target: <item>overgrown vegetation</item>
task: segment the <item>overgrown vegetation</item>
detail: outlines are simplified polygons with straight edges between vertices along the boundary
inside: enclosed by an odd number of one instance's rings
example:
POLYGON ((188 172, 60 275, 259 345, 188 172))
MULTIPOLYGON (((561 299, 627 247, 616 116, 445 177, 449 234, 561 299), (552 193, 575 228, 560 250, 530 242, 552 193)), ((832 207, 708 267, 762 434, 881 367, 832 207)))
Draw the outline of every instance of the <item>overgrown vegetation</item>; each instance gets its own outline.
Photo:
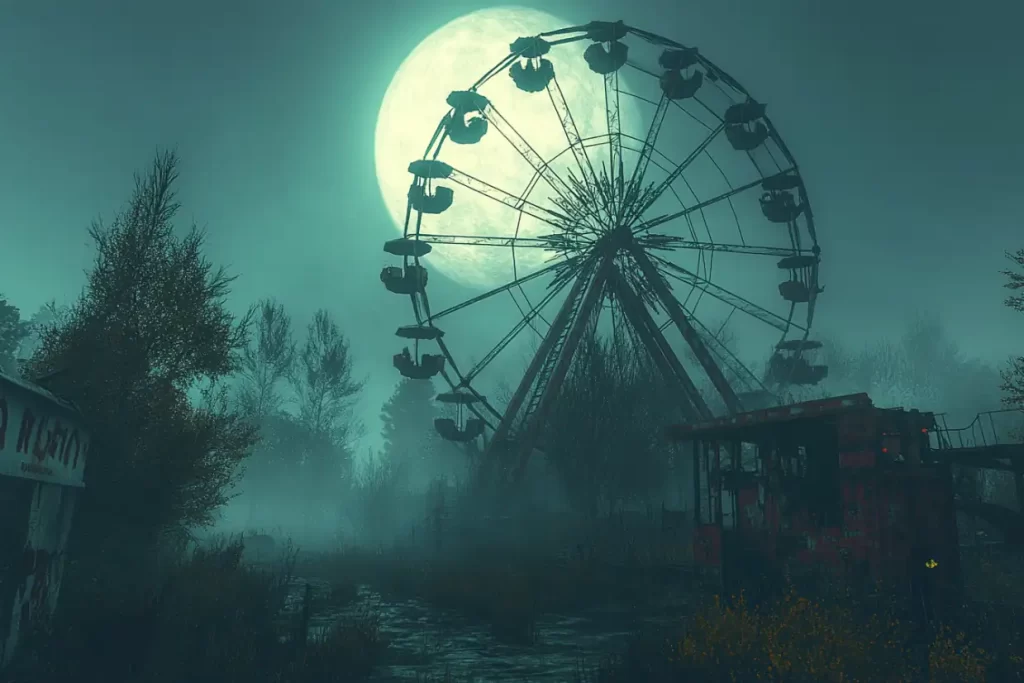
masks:
POLYGON ((285 609, 292 573, 289 561, 271 569, 256 570, 241 564, 242 543, 236 542, 197 550, 174 562, 144 600, 111 602, 101 607, 82 603, 65 604, 53 624, 40 624, 25 637, 17 658, 6 673, 6 680, 60 683, 88 680, 140 683, 177 683, 184 680, 199 683, 313 683, 360 680, 369 674, 385 648, 373 615, 341 621, 329 630, 304 640, 296 631, 303 626, 301 610, 285 609))
MULTIPOLYGON (((364 680, 386 657, 380 626, 372 613, 309 634, 308 612, 353 601, 359 585, 369 585, 388 598, 413 599, 488 624, 495 641, 527 649, 543 642, 541 615, 615 604, 668 606, 672 588, 697 586, 693 577, 658 573, 679 563, 658 531, 652 542, 625 528, 625 514, 647 514, 666 499, 683 508, 693 493, 685 456, 660 441, 661 427, 681 418, 671 389, 626 333, 607 341, 588 338, 574 358, 545 433, 544 490, 527 504, 536 519, 507 522, 475 498, 441 480, 463 472, 463 453, 435 437, 431 382, 402 380, 383 410, 384 448, 357 468, 354 455, 360 426, 351 411, 364 383, 354 375, 348 339, 327 310, 319 310, 298 337, 284 305, 269 298, 237 316, 228 307, 232 276, 205 259, 201 230, 175 231, 177 157, 161 153, 112 224, 91 227, 97 255, 80 298, 64 311, 52 306, 26 324, 15 306, 0 298, 0 367, 17 372, 17 357, 32 352, 20 371, 78 404, 95 442, 73 530, 59 609, 51 620, 25 626, 25 640, 8 676, 16 681, 253 682, 364 680), (338 529, 327 545, 355 539, 362 545, 338 552, 275 555, 274 564, 247 564, 242 541, 197 547, 191 534, 211 524, 238 484, 250 506, 246 527, 268 527, 283 510, 301 521, 296 531, 338 529), (294 576, 326 579, 333 587, 322 603, 296 603, 294 576)), ((581 677, 601 681, 1001 681, 1024 680, 1014 647, 1024 648, 1017 613, 995 609, 959 616, 956 628, 922 634, 891 609, 852 601, 791 595, 755 608, 743 598, 708 603, 692 614, 679 602, 679 632, 640 636, 625 656, 581 677)), ((833 370, 824 393, 870 392, 878 404, 944 409, 960 417, 990 406, 999 373, 962 355, 933 318, 914 320, 901 338, 852 351, 833 341, 821 353, 833 370)), ((999 600, 1014 594, 1016 583, 986 555, 976 570, 999 600)), ((1006 405, 1024 407, 1024 358, 1016 358, 1002 375, 1006 405)), ((1009 290, 1024 287, 1022 272, 1006 271, 1009 290)), ((1024 299, 1012 294, 1006 305, 1024 312, 1024 299)), ((1024 269, 1023 250, 1009 258, 1024 269)))
POLYGON ((88 485, 78 500, 66 585, 66 601, 99 600, 127 591, 144 591, 146 580, 159 562, 163 541, 210 522, 215 511, 226 502, 230 485, 256 438, 254 427, 229 404, 225 381, 236 369, 237 354, 244 346, 251 317, 236 318, 225 308, 232 277, 203 257, 203 233, 193 226, 183 237, 176 236, 173 221, 179 208, 172 188, 177 177, 177 158, 169 153, 159 155, 149 173, 138 177, 131 200, 108 227, 95 222, 90 230, 97 252, 81 296, 64 314, 43 331, 40 346, 25 367, 25 373, 79 405, 93 438, 92 458, 88 464, 88 485))
POLYGON ((867 392, 877 406, 914 408, 945 413, 950 427, 965 426, 978 412, 998 408, 999 373, 997 369, 965 355, 936 316, 921 314, 911 320, 895 339, 883 338, 854 349, 836 339, 826 339, 814 360, 829 366, 829 376, 818 386, 793 391, 789 398, 796 400, 810 400, 820 397, 867 392))
POLYGON ((624 333, 608 341, 586 336, 578 349, 551 418, 546 440, 551 466, 570 504, 579 512, 592 518, 613 513, 624 505, 650 502, 652 494, 661 493, 669 472, 675 464, 676 449, 661 438, 665 426, 681 419, 666 382, 637 344, 624 333))
POLYGON ((282 621, 288 572, 261 573, 241 565, 242 544, 184 553, 193 530, 210 524, 228 499, 244 462, 266 433, 268 415, 298 426, 292 433, 295 456, 312 482, 342 482, 347 461, 320 457, 330 449, 344 449, 348 435, 344 413, 359 384, 352 380, 347 343, 325 311, 314 316, 304 345, 293 355, 287 324, 271 302, 238 317, 226 307, 233 277, 204 258, 203 233, 194 226, 181 236, 175 229, 177 158, 173 153, 158 154, 149 173, 137 177, 131 200, 107 227, 97 222, 89 229, 97 252, 80 298, 42 330, 24 374, 78 404, 93 439, 86 484, 79 497, 58 610, 49 622, 21 626, 32 631, 12 672, 16 680, 47 681, 98 679, 113 681, 349 681, 366 676, 379 654, 381 645, 373 622, 345 625, 307 642, 282 621), (281 416, 274 392, 277 379, 291 379, 299 407, 295 415, 281 416), (241 375, 241 389, 232 391, 230 381, 241 375), (248 338, 256 322, 255 352, 248 338))
POLYGON ((595 671, 583 671, 581 677, 588 683, 664 683, 693 680, 714 682, 769 681, 776 683, 974 683, 1024 680, 1024 660, 1021 656, 1024 635, 1014 613, 1004 615, 999 629, 968 615, 966 627, 954 628, 942 627, 928 633, 902 619, 893 605, 898 603, 866 605, 847 599, 810 599, 790 592, 777 602, 755 608, 741 596, 725 601, 716 597, 689 619, 677 634, 637 638, 623 656, 610 660, 595 671))
POLYGON ((22 320, 20 310, 0 294, 0 370, 9 373, 13 373, 17 371, 16 361, 17 355, 23 342, 30 332, 29 324, 22 320))
POLYGON ((240 501, 248 510, 245 526, 251 529, 270 525, 282 516, 302 521, 288 532, 306 542, 306 530, 336 522, 338 499, 351 487, 354 475, 353 452, 360 429, 351 408, 363 385, 354 377, 349 343, 328 311, 318 309, 307 327, 301 345, 295 340, 291 319, 283 305, 269 298, 256 305, 251 340, 242 348, 234 397, 240 411, 259 431, 260 438, 246 462, 246 470, 239 483, 240 501))

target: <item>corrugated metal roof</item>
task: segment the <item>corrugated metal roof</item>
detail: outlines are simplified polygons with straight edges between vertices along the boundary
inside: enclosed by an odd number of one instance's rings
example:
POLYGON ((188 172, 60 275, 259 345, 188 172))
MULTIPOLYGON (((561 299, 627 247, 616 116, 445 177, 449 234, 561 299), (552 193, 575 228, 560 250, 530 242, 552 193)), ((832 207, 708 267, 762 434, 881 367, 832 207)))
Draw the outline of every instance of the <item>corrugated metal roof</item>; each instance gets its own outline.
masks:
POLYGON ((71 402, 58 396, 50 391, 36 384, 14 375, 0 371, 0 385, 7 385, 40 398, 75 414, 79 414, 77 407, 71 402))

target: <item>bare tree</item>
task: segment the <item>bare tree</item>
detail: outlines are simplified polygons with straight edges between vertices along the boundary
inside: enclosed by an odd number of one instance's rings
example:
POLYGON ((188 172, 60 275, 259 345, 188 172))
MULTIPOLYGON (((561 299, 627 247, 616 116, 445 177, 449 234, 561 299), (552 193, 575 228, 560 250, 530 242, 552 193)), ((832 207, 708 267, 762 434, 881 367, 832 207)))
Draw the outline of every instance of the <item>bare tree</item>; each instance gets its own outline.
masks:
POLYGON ((920 314, 911 319, 901 335, 895 339, 880 339, 852 349, 835 339, 825 339, 823 348, 816 353, 815 361, 829 366, 829 377, 818 386, 789 390, 787 400, 797 401, 862 392, 868 393, 876 404, 885 407, 908 407, 946 413, 951 424, 969 421, 977 412, 992 409, 998 405, 994 390, 999 383, 997 369, 964 355, 936 315, 920 314))
POLYGON ((278 389, 280 383, 291 375, 296 355, 296 346, 293 339, 291 319, 281 304, 272 299, 265 299, 256 306, 253 338, 243 351, 240 364, 241 384, 238 397, 242 409, 258 423, 262 423, 268 416, 280 410, 283 398, 278 389))
POLYGON ((357 426, 350 413, 353 403, 363 387, 363 382, 353 379, 352 360, 349 344, 327 311, 322 309, 317 311, 308 327, 306 340, 298 356, 295 374, 291 379, 296 394, 300 421, 315 436, 337 445, 346 445, 357 435, 353 432, 357 426))
POLYGON ((20 347, 30 331, 27 323, 22 320, 19 309, 0 294, 0 370, 13 374, 16 370, 16 358, 20 347))
MULTIPOLYGON (((1008 367, 1001 372, 1002 388, 1005 393, 1003 400, 1005 405, 1024 409, 1024 355, 1012 358, 1008 367)), ((1004 287, 1017 293, 1024 288, 1024 248, 1014 253, 1005 255, 1015 264, 1015 270, 1008 269, 1001 272, 1008 278, 1004 287)), ((1024 313, 1024 294, 1012 294, 1006 298, 1005 305, 1015 311, 1024 313)))
POLYGON ((593 516, 631 500, 641 499, 663 484, 669 465, 669 455, 660 438, 665 425, 678 418, 667 396, 664 382, 641 349, 623 337, 612 340, 588 338, 580 346, 549 421, 546 438, 547 452, 570 498, 579 510, 593 516))
POLYGON ((59 306, 54 299, 39 308, 29 319, 27 325, 27 335, 19 346, 17 356, 19 364, 27 363, 32 357, 41 344, 43 337, 48 329, 63 324, 66 320, 70 311, 67 306, 59 306))

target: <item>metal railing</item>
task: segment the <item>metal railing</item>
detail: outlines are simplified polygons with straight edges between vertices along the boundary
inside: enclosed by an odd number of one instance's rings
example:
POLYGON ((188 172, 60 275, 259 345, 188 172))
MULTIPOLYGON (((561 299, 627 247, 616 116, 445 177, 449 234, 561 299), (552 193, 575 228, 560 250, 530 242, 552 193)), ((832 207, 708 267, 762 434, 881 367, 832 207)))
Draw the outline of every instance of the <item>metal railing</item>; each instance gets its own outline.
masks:
POLYGON ((937 449, 975 448, 1004 444, 1024 442, 1024 409, 1003 409, 979 413, 968 426, 957 428, 950 428, 946 423, 946 415, 936 413, 936 429, 930 433, 931 447, 937 449))

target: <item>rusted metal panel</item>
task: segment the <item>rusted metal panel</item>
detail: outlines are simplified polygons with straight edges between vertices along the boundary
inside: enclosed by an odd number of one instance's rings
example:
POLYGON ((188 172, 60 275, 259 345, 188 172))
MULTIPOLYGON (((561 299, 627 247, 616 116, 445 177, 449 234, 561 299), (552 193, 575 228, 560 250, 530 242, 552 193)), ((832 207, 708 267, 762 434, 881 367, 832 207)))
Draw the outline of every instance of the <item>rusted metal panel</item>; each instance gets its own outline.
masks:
POLYGON ((684 441, 705 436, 711 433, 722 432, 760 425, 806 419, 853 410, 873 407, 868 394, 860 393, 779 407, 742 413, 736 415, 710 420, 671 426, 668 430, 669 438, 678 441, 684 441))
POLYGON ((5 375, 0 375, 0 490, 3 494, 6 518, 10 524, 4 531, 0 551, 4 553, 7 568, 0 581, 0 666, 7 664, 15 652, 21 634, 34 620, 48 617, 55 610, 64 571, 67 540, 70 533, 77 495, 84 484, 83 477, 90 441, 73 406, 42 389, 5 375))
POLYGON ((839 458, 839 463, 841 468, 857 469, 864 468, 873 468, 877 463, 876 454, 873 450, 862 450, 858 451, 851 451, 840 453, 839 458))
POLYGON ((696 564, 706 567, 720 567, 722 560, 722 530, 719 524, 701 524, 694 530, 694 559, 696 564))
POLYGON ((837 419, 837 447, 842 451, 850 451, 872 449, 877 446, 878 427, 876 410, 865 409, 853 411, 842 415, 837 419))
POLYGON ((20 558, 14 558, 16 562, 15 582, 10 588, 13 592, 6 602, 11 606, 9 614, 3 617, 6 621, 0 651, 0 665, 7 663, 14 654, 21 634, 34 620, 52 615, 56 607, 65 565, 65 550, 74 512, 77 488, 36 482, 33 486, 25 544, 20 558))
MULTIPOLYGON (((950 586, 959 574, 958 552, 949 469, 925 463, 927 433, 935 418, 926 412, 874 408, 866 395, 854 395, 761 411, 680 427, 673 436, 691 440, 700 460, 698 471, 702 476, 698 506, 714 509, 725 479, 735 496, 735 522, 731 537, 760 556, 767 565, 780 566, 791 573, 823 568, 842 576, 902 582, 907 578, 912 544, 928 543, 938 567, 947 567, 950 586), (757 451, 758 471, 718 475, 717 457, 723 446, 734 447, 737 441, 745 441, 757 451), (820 491, 835 487, 837 506, 824 505, 820 491)), ((695 555, 702 563, 727 562, 738 553, 722 554, 713 514, 695 537, 695 555)))

